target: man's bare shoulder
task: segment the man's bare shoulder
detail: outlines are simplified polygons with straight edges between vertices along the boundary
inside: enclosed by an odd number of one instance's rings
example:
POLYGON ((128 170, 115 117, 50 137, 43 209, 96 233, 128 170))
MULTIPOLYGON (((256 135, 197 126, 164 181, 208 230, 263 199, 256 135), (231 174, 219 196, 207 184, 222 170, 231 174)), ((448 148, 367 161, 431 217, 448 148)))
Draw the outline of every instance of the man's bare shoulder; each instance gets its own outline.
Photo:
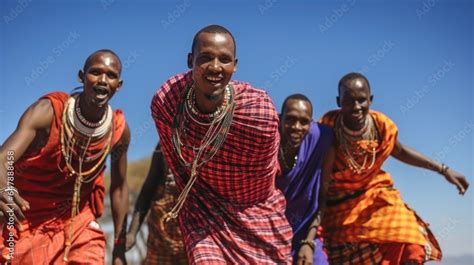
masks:
POLYGON ((21 124, 37 130, 46 129, 50 128, 54 113, 53 107, 49 99, 40 99, 31 105, 26 111, 20 121, 21 124))

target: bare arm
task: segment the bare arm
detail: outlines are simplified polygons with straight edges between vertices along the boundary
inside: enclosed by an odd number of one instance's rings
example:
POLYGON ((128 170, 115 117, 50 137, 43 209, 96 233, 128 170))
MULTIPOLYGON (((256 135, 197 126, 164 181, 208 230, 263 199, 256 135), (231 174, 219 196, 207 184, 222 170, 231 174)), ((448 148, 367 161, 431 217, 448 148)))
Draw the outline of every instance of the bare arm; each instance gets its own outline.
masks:
POLYGON ((14 187, 14 177, 11 176, 14 164, 25 152, 36 136, 38 131, 49 129, 53 116, 53 109, 49 100, 44 99, 36 102, 29 107, 21 117, 16 129, 8 138, 0 148, 0 210, 4 216, 8 216, 8 210, 13 209, 14 214, 15 226, 21 230, 19 224, 25 217, 23 212, 29 210, 29 203, 25 200, 15 191, 8 187, 14 187), (11 195, 13 202, 8 200, 11 195))
POLYGON ((463 175, 450 168, 443 167, 443 164, 439 163, 420 153, 414 149, 402 144, 398 141, 397 141, 391 155, 395 158, 407 164, 427 169, 442 174, 446 179, 449 182, 456 186, 460 194, 463 195, 466 191, 468 189, 469 183, 463 175))
MULTIPOLYGON (((309 227, 307 235, 305 241, 312 242, 317 235, 317 229, 321 222, 326 206, 327 192, 329 185, 334 161, 335 157, 335 150, 333 146, 331 146, 328 151, 325 157, 322 167, 320 186, 319 196, 318 201, 318 209, 312 222, 309 227)), ((301 244, 298 254, 298 259, 297 264, 312 264, 313 258, 313 249, 307 244, 301 244)))
POLYGON ((145 181, 142 187, 136 202, 131 224, 128 231, 127 236, 127 250, 131 249, 135 244, 137 234, 143 222, 145 217, 148 212, 155 192, 158 186, 165 184, 166 178, 166 170, 164 158, 159 143, 155 149, 152 158, 151 164, 145 181))
POLYGON ((114 227, 114 239, 113 260, 113 264, 126 264, 125 255, 125 247, 126 219, 128 207, 128 187, 126 178, 127 162, 127 152, 131 137, 128 125, 125 128, 119 143, 114 148, 112 152, 111 163, 111 175, 110 194, 114 227))

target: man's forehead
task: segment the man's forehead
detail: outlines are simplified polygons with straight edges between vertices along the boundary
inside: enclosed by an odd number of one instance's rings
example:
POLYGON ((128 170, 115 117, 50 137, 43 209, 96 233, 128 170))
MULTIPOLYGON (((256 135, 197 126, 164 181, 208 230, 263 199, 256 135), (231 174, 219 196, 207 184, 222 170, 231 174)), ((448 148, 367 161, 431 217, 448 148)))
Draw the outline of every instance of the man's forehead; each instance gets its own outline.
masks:
POLYGON ((285 113, 289 112, 290 111, 305 111, 309 113, 311 113, 311 106, 309 102, 305 100, 301 99, 289 99, 285 104, 285 113))
POLYGON ((356 78, 348 80, 347 80, 342 84, 341 89, 341 93, 349 92, 362 91, 369 93, 369 88, 367 83, 364 79, 360 78, 356 78))
POLYGON ((228 42, 234 43, 232 38, 229 33, 209 32, 201 32, 198 37, 197 40, 197 45, 201 45, 209 43, 216 44, 224 44, 228 42))
POLYGON ((98 63, 108 65, 118 64, 119 62, 118 58, 114 55, 110 53, 102 52, 101 53, 97 53, 92 55, 89 60, 89 64, 94 64, 98 63))

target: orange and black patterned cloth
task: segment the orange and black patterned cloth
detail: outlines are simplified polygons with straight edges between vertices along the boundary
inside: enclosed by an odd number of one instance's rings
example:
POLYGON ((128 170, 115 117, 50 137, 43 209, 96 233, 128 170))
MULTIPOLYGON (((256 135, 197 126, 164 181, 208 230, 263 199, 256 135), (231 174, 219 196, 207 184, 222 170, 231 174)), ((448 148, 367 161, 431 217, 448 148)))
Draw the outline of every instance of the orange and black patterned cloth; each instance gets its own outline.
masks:
MULTIPOLYGON (((390 155, 397 140, 398 129, 392 120, 380 112, 370 110, 369 114, 373 118, 378 134, 378 145, 376 149, 376 159, 373 167, 359 174, 351 170, 347 164, 344 152, 336 140, 336 157, 331 178, 331 183, 328 190, 328 204, 324 216, 323 222, 325 242, 331 264, 396 264, 391 262, 397 255, 399 262, 408 260, 420 263, 429 260, 440 260, 442 255, 438 243, 425 222, 411 209, 404 203, 398 190, 394 188, 392 177, 386 172, 382 170, 383 163, 390 155)), ((321 123, 334 128, 337 118, 340 114, 339 110, 327 112, 321 119, 321 123)))
MULTIPOLYGON (((191 190, 178 216, 190 264, 291 264, 291 249, 292 230, 285 216, 286 203, 283 194, 275 188, 275 176, 279 168, 277 156, 279 147, 278 116, 272 101, 266 92, 254 88, 247 83, 231 81, 234 91, 235 111, 227 138, 216 155, 199 169, 198 177, 191 190)), ((184 93, 192 83, 191 72, 171 77, 156 93, 151 104, 152 115, 155 121, 166 160, 175 177, 178 190, 182 191, 191 174, 189 168, 183 168, 173 146, 172 139, 174 118, 177 114, 177 109, 184 100, 184 93)), ((196 153, 193 148, 201 145, 201 140, 208 130, 208 126, 190 119, 185 140, 188 148, 182 148, 182 155, 190 162, 196 153)))
POLYGON ((157 190, 151 204, 150 212, 147 219, 148 227, 149 231, 147 245, 147 253, 143 264, 187 264, 187 256, 185 250, 181 232, 177 220, 171 220, 168 222, 164 222, 165 215, 169 212, 176 202, 179 195, 177 191, 173 175, 168 171, 164 185, 158 185, 157 190))

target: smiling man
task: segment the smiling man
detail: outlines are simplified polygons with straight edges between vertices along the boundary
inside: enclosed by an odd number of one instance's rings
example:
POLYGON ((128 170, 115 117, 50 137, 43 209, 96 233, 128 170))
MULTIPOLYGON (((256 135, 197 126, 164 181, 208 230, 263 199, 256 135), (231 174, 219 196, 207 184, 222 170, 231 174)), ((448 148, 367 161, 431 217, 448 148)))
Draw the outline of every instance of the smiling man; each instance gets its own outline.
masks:
POLYGON ((323 250, 322 241, 318 234, 321 218, 324 208, 325 193, 319 192, 327 189, 320 187, 326 184, 331 170, 324 165, 332 165, 333 152, 329 152, 332 142, 332 132, 330 128, 313 121, 312 117, 313 107, 309 99, 301 94, 293 94, 286 98, 282 106, 280 126, 281 143, 279 153, 279 158, 282 175, 277 177, 276 182, 277 187, 282 190, 287 201, 286 215, 293 229, 294 235, 292 242, 292 254, 296 264, 313 264, 322 265, 327 264, 327 258, 323 250))
POLYGON ((2 265, 7 259, 13 264, 57 264, 65 262, 76 264, 103 264, 105 252, 105 236, 96 220, 104 211, 104 183, 103 176, 107 156, 112 152, 111 167, 111 184, 110 191, 115 232, 114 264, 125 264, 125 226, 124 221, 128 207, 128 189, 126 179, 127 150, 130 139, 130 132, 121 109, 113 111, 108 102, 122 85, 120 60, 116 54, 109 50, 99 50, 88 57, 78 75, 84 91, 70 95, 62 92, 52 92, 42 97, 28 108, 19 121, 17 128, 0 148, 0 209, 6 217, 13 211, 14 224, 4 227, 0 244, 2 265), (14 169, 14 178, 12 182, 7 181, 10 174, 10 169, 14 169), (9 249, 11 237, 15 238, 11 253, 9 249), (14 159, 14 164, 9 163, 10 157, 14 159))
POLYGON ((447 166, 432 160, 413 149, 400 143, 397 138, 398 130, 393 121, 382 113, 369 109, 373 99, 369 82, 366 77, 358 73, 348 73, 339 82, 337 102, 340 109, 329 112, 323 116, 321 122, 331 127, 336 137, 334 146, 335 154, 334 164, 327 193, 327 205, 323 219, 324 231, 330 264, 422 264, 427 261, 441 259, 441 251, 436 240, 425 222, 411 209, 403 201, 398 190, 394 188, 393 178, 381 168, 390 155, 407 164, 431 170, 440 173, 445 179, 456 187, 461 195, 465 193, 469 185, 465 177, 447 166))
POLYGON ((277 157, 279 144, 278 123, 278 116, 273 104, 266 92, 253 88, 250 84, 231 80, 237 65, 235 40, 230 32, 221 26, 211 25, 200 30, 194 37, 191 53, 189 53, 187 62, 192 71, 171 77, 156 93, 151 104, 152 115, 156 123, 166 160, 175 177, 180 195, 173 210, 169 214, 169 219, 178 217, 185 242, 188 259, 191 264, 262 264, 275 263, 282 264, 291 263, 290 247, 292 231, 285 217, 285 200, 281 192, 275 189, 275 177, 278 167, 277 157))

